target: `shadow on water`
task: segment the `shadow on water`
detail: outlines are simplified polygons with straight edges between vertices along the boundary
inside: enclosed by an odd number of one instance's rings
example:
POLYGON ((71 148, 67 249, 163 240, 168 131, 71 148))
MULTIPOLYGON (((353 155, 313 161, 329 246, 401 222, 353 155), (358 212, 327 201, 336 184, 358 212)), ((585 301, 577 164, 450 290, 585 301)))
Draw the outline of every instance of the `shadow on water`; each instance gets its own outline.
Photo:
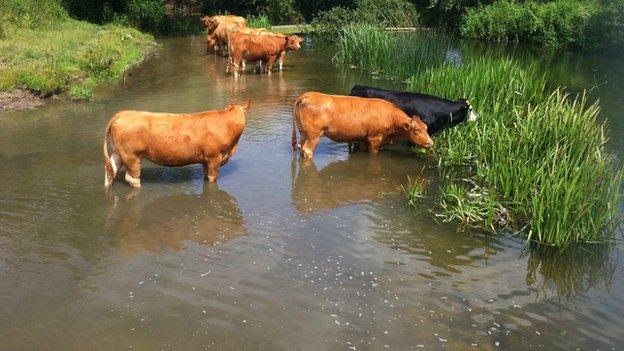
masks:
POLYGON ((114 233, 113 245, 121 255, 132 256, 145 251, 156 254, 160 254, 167 249, 180 250, 185 248, 185 242, 189 241, 202 245, 217 245, 247 234, 244 218, 235 198, 214 184, 204 183, 202 194, 176 194, 156 195, 136 189, 129 190, 125 195, 112 194, 106 224, 107 229, 114 233))

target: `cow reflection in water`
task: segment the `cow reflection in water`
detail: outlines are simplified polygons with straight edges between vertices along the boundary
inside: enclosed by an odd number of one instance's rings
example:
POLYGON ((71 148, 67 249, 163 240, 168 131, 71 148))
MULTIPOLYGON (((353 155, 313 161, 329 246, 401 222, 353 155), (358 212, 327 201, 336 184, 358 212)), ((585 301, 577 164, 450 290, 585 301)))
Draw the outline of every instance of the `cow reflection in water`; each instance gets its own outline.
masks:
MULTIPOLYGON (((385 201, 400 194, 402 190, 401 186, 407 182, 407 175, 419 174, 421 168, 414 167, 414 163, 400 162, 389 162, 380 157, 370 157, 366 154, 359 153, 351 154, 349 159, 332 162, 318 172, 313 160, 307 159, 293 160, 291 165, 292 181, 292 201, 295 209, 301 213, 311 213, 317 211, 337 208, 350 204, 376 202, 385 201)), ((428 179, 423 179, 423 183, 428 183, 428 179)))
POLYGON ((243 215, 234 198, 214 184, 204 184, 203 194, 179 194, 169 195, 141 193, 140 190, 135 190, 125 197, 117 197, 111 207, 107 225, 114 233, 116 246, 121 254, 130 256, 138 254, 144 251, 157 254, 161 253, 168 249, 181 250, 186 247, 187 242, 193 242, 202 245, 216 245, 224 243, 242 235, 246 235, 246 229, 243 215))

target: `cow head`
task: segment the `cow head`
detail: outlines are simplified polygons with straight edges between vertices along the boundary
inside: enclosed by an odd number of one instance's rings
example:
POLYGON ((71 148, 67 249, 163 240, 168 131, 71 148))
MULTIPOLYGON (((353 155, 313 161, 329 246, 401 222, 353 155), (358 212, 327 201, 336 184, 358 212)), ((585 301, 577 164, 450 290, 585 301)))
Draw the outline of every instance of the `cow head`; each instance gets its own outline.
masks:
POLYGON ((433 141, 427 132, 428 127, 418 116, 414 115, 409 121, 405 121, 402 126, 406 133, 409 141, 421 147, 429 148, 433 145, 433 141))
POLYGON ((466 120, 472 122, 476 121, 478 119, 478 115, 475 113, 473 108, 469 101, 465 99, 460 99, 457 101, 463 104, 462 108, 462 112, 461 115, 462 119, 461 121, 457 121, 457 123, 460 123, 466 120))
POLYGON ((208 33, 212 33, 217 27, 218 25, 218 21, 212 17, 208 16, 205 16, 201 18, 201 20, 206 28, 208 33))
POLYGON ((298 36, 294 35, 291 35, 286 37, 286 49, 295 51, 300 49, 301 45, 300 45, 304 40, 304 39, 298 36))

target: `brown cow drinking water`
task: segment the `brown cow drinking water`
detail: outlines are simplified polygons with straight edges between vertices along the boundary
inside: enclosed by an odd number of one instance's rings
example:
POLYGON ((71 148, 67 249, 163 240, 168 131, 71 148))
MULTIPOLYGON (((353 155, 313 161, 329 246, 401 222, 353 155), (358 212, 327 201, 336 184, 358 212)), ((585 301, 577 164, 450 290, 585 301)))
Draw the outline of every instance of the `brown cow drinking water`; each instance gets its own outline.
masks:
POLYGON ((159 165, 173 167, 199 163, 204 165, 205 177, 211 182, 215 182, 218 176, 219 167, 225 165, 236 150, 239 140, 245 127, 245 113, 250 107, 249 101, 244 105, 230 105, 221 110, 217 110, 185 114, 155 113, 140 111, 120 111, 113 116, 107 125, 103 146, 105 173, 105 186, 110 186, 121 167, 126 166, 125 180, 133 187, 140 187, 141 159, 146 158, 159 165), (111 154, 109 155, 108 148, 109 140, 111 145, 111 154))
POLYGON ((385 100, 347 96, 329 95, 316 92, 309 92, 299 96, 296 100, 293 115, 293 122, 292 141, 293 149, 300 148, 303 157, 312 158, 314 150, 320 138, 324 135, 337 142, 360 142, 368 149, 371 154, 376 154, 380 148, 396 139, 406 139, 417 145, 427 148, 432 146, 433 142, 427 132, 427 127, 417 115, 411 118, 393 104, 385 100), (296 128, 297 126, 302 137, 301 145, 297 143, 296 128))

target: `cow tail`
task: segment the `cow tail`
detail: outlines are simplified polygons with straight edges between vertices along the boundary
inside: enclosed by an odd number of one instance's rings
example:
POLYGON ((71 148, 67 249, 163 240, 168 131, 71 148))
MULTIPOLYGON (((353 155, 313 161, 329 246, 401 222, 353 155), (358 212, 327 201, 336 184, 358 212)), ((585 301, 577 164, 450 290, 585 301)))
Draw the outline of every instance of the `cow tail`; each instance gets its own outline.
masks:
POLYGON ((108 141, 110 133, 112 123, 116 120, 116 116, 113 116, 107 124, 104 136, 103 145, 104 166, 107 179, 105 184, 111 184, 113 179, 115 175, 115 172, 113 168, 108 150, 108 141))
POLYGON ((306 96, 305 96, 298 98, 295 104, 293 112, 292 129, 292 138, 291 140, 293 151, 295 151, 302 146, 298 144, 297 139, 297 130, 296 132, 297 124, 297 120, 299 116, 299 109, 305 104, 306 100, 306 96))

